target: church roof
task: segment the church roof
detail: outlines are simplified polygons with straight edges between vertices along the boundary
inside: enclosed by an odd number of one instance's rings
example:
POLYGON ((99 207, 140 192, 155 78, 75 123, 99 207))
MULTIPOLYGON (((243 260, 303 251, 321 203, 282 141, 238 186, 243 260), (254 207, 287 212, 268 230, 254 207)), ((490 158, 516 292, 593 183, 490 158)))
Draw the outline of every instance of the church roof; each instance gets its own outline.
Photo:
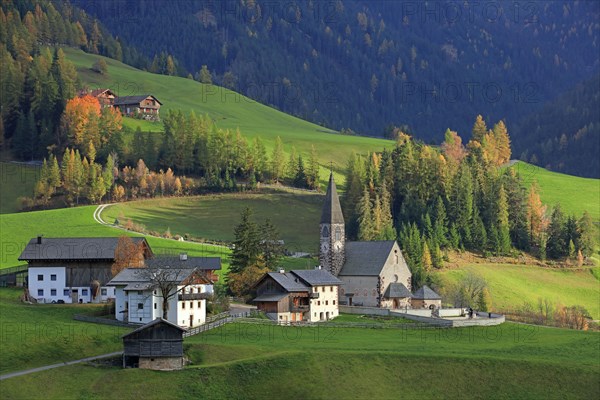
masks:
POLYGON ((385 264, 396 242, 394 241, 359 241, 355 242, 346 242, 345 251, 345 257, 346 261, 339 275, 354 276, 364 276, 379 275, 385 264))
POLYGON ((408 298, 413 297, 411 293, 404 284, 397 282, 393 283, 390 283, 387 288, 384 294, 384 298, 408 298))
POLYGON ((431 300, 441 300, 441 297, 434 291, 430 288, 425 285, 418 290, 411 296, 416 299, 431 300))
POLYGON ((324 285, 339 285, 343 282, 337 278, 328 271, 324 269, 314 269, 312 270, 294 270, 290 272, 296 275, 311 286, 324 285))
POLYGON ((322 210, 321 223, 336 224, 344 224, 344 219, 335 183, 333 176, 333 173, 331 173, 325 199, 324 205, 322 210))

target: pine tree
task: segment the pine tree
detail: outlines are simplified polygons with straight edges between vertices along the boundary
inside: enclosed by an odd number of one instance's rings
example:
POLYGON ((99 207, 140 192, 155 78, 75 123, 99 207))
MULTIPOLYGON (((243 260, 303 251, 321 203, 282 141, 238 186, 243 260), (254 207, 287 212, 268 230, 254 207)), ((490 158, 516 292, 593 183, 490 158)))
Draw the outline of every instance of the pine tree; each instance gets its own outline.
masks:
POLYGON ((446 213, 446 209, 443 201, 440 195, 437 198, 434 217, 434 224, 433 229, 434 233, 434 237, 436 241, 442 248, 448 246, 448 223, 446 213))
POLYGON ((271 176, 273 180, 278 184, 280 180, 284 175, 284 159, 283 144, 281 138, 277 136, 271 159, 271 176))
POLYGON ((509 219, 508 205, 506 193, 503 186, 501 185, 497 195, 496 210, 496 221, 498 233, 499 248, 500 254, 508 254, 510 251, 511 243, 508 217, 509 219))
POLYGON ((284 254, 284 249, 283 245, 280 241, 280 234, 276 227, 272 223, 268 217, 260 227, 260 241, 261 255, 264 262, 265 266, 271 270, 275 270, 278 266, 280 261, 284 254))
POLYGON ((485 312, 489 311, 489 293, 486 287, 484 289, 480 291, 478 296, 477 303, 477 307, 479 311, 485 311, 485 312))
POLYGON ((365 187, 360 201, 358 205, 358 225, 359 223, 358 239, 362 241, 369 241, 374 239, 375 233, 375 229, 373 217, 373 207, 371 201, 369 192, 366 187, 365 187))
POLYGON ((249 266, 255 263, 260 252, 260 243, 258 229, 252 218, 253 214, 250 208, 247 207, 242 211, 240 223, 234 228, 234 236, 233 249, 230 258, 230 273, 239 273, 249 266))
POLYGON ((61 179, 60 170, 57 159, 54 155, 50 155, 49 169, 48 176, 48 182, 50 186, 54 189, 58 189, 61 185, 61 179))
POLYGON ((484 138, 487 133, 487 129, 486 124, 481 115, 478 115, 474 124, 472 131, 472 140, 479 141, 477 142, 482 143, 484 138))
POLYGON ((387 189, 386 181, 383 181, 380 192, 381 192, 380 196, 381 206, 380 204, 381 214, 381 224, 379 236, 381 240, 395 240, 397 236, 394 226, 392 213, 390 201, 390 195, 387 189))
POLYGON ((577 224, 578 234, 577 247, 581 252, 583 256, 588 257, 592 255, 596 244, 596 238, 595 229, 593 225, 592 219, 590 215, 587 211, 585 211, 577 224))
POLYGON ((355 239, 358 237, 358 220, 359 214, 358 209, 358 205, 362 196, 364 185, 364 163, 361 158, 361 157, 354 154, 351 154, 348 160, 346 171, 346 191, 344 196, 342 199, 342 205, 345 213, 346 225, 346 233, 348 238, 355 239))
POLYGON ((303 160, 301 155, 299 155, 297 161, 297 167, 293 183, 294 186, 298 188, 307 188, 308 186, 303 160))
POLYGON ((307 173, 307 177, 308 187, 314 190, 318 190, 319 186, 319 172, 318 155, 315 146, 311 144, 311 150, 310 152, 307 173))
POLYGON ((567 255, 568 247, 567 249, 568 244, 565 239, 564 233, 565 217, 559 204, 557 204, 553 211, 548 229, 547 255, 551 258, 556 259, 563 257, 567 255))
POLYGON ((432 263, 432 259, 427 241, 423 238, 422 237, 423 246, 423 250, 421 260, 421 264, 426 273, 430 272, 433 265, 432 263))
POLYGON ((199 72, 199 80, 201 83, 208 84, 212 84, 212 76, 209 70, 208 69, 207 65, 202 65, 201 69, 199 72))
POLYGON ((574 243, 572 239, 570 240, 569 241, 568 254, 568 258, 570 259, 574 259, 576 254, 575 244, 574 243))
POLYGON ((295 178, 298 170, 298 157, 295 146, 292 146, 290 153, 290 156, 287 165, 286 169, 287 177, 291 180, 289 181, 294 181, 295 178))

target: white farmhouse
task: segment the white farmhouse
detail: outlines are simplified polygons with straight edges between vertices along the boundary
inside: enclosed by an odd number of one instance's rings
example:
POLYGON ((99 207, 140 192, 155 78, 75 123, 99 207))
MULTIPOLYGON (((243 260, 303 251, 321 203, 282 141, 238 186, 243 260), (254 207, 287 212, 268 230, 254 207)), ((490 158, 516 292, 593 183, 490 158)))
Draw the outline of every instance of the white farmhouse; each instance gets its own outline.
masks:
POLYGON ((324 269, 318 268, 314 270, 299 270, 272 272, 265 274, 254 286, 258 296, 253 300, 259 310, 263 311, 270 317, 280 322, 292 322, 307 321, 314 322, 328 320, 336 317, 339 313, 338 292, 341 281, 324 269))
POLYGON ((174 324, 184 327, 193 327, 206 323, 206 299, 213 294, 213 283, 217 278, 213 271, 221 268, 220 258, 189 257, 182 255, 178 257, 159 257, 147 261, 147 268, 130 268, 124 269, 107 284, 115 288, 115 315, 117 320, 139 324, 146 324, 158 318, 163 318, 165 309, 167 314, 165 319, 174 324))
MULTIPOLYGON (((30 296, 34 298, 41 303, 86 303, 107 301, 115 297, 114 287, 108 286, 107 282, 111 279, 111 267, 114 262, 119 239, 115 237, 83 238, 47 238, 39 236, 30 240, 18 260, 28 261, 28 288, 30 296)), ((133 242, 142 246, 143 250, 137 262, 140 267, 144 262, 144 258, 153 256, 151 249, 144 238, 132 238, 133 242)))

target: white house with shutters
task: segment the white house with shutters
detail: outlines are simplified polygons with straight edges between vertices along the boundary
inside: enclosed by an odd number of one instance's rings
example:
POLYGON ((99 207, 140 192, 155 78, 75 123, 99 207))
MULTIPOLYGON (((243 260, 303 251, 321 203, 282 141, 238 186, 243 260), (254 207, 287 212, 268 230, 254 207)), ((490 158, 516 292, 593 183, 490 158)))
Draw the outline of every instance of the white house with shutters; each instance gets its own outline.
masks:
POLYGON ((178 258, 159 257, 151 260, 147 260, 147 268, 130 268, 124 269, 107 284, 115 288, 115 316, 117 320, 137 324, 146 324, 156 319, 163 317, 163 302, 168 301, 166 320, 181 327, 193 327, 206 323, 206 301, 213 293, 213 283, 218 277, 214 274, 214 270, 221 269, 220 258, 188 257, 183 255, 178 258), (172 290, 164 297, 161 290, 162 285, 152 278, 152 274, 157 271, 162 274, 163 283, 165 278, 172 284, 172 290))

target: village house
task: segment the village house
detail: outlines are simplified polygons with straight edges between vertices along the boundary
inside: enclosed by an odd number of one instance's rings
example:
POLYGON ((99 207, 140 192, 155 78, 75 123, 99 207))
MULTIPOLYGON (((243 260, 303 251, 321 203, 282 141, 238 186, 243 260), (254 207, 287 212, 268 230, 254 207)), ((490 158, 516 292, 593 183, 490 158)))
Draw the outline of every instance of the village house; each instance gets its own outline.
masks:
MULTIPOLYGON (((115 261, 115 253, 119 239, 115 237, 107 238, 46 238, 39 236, 30 240, 19 257, 20 261, 28 261, 28 288, 30 296, 42 303, 96 303, 106 301, 115 297, 114 287, 106 285, 112 276, 111 271, 112 265, 115 261)), ((145 238, 132 238, 134 243, 142 243, 143 250, 137 265, 143 265, 144 259, 154 256, 145 238)))
POLYGON ((183 338, 184 329, 175 324, 161 318, 158 318, 145 325, 123 336, 123 343, 124 347, 123 356, 123 367, 137 367, 142 369, 161 370, 173 370, 182 369, 184 365, 183 338))
POLYGON ((116 96, 110 89, 104 88, 102 89, 96 89, 89 92, 90 96, 97 98, 102 108, 113 107, 116 96))
POLYGON ((149 120, 158 121, 159 119, 159 111, 162 103, 152 95, 148 94, 133 96, 124 96, 115 98, 114 103, 114 107, 120 110, 121 114, 125 116, 138 117, 149 120))
POLYGON ((361 241, 347 242, 345 238, 345 223, 333 175, 331 173, 322 212, 320 227, 320 250, 319 257, 321 266, 339 278, 343 283, 339 293, 339 302, 343 305, 377 307, 395 309, 441 307, 441 298, 430 289, 426 287, 417 291, 415 295, 428 297, 437 296, 437 298, 425 299, 417 298, 413 302, 412 285, 412 275, 396 241, 361 241))
POLYGON ((253 301, 259 310, 263 311, 272 319, 282 322, 291 322, 308 321, 312 322, 329 320, 338 316, 338 292, 339 286, 342 282, 326 270, 319 268, 312 270, 299 270, 272 272, 266 273, 254 286, 257 296, 253 301))
POLYGON ((163 302, 167 300, 167 320, 179 326, 193 327, 206 323, 206 301, 213 293, 213 283, 219 278, 213 271, 221 269, 221 258, 191 257, 183 254, 178 257, 158 257, 146 261, 146 268, 127 268, 118 273, 107 285, 115 287, 115 316, 117 320, 137 324, 145 324, 163 316, 163 302), (162 289, 168 286, 170 291, 163 296, 162 289))

